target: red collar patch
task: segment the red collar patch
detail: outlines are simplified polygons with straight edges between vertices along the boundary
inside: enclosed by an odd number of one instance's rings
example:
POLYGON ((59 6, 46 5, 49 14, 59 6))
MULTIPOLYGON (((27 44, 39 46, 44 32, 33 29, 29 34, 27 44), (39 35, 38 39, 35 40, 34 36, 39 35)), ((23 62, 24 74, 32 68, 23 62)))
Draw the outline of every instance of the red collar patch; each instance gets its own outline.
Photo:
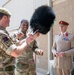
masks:
MULTIPOLYGON (((68 32, 67 31, 65 35, 68 36, 68 32)), ((62 33, 57 34, 60 36, 61 34, 62 33)))

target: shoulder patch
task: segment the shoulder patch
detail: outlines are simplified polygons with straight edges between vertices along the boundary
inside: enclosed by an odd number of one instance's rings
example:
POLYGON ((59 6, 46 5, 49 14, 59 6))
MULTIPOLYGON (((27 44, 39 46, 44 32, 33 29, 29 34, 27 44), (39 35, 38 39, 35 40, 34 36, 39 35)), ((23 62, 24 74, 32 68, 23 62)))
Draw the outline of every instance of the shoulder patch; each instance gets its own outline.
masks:
POLYGON ((5 42, 9 41, 8 36, 7 38, 6 36, 1 39, 5 42))

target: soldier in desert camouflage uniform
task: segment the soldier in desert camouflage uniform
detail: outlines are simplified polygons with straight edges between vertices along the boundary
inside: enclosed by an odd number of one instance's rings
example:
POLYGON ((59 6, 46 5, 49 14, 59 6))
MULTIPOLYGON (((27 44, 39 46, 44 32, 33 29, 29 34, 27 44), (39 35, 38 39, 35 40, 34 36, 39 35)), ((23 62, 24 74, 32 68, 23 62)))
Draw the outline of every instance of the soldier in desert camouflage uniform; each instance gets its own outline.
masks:
POLYGON ((13 72, 14 68, 13 63, 14 57, 18 57, 27 47, 33 40, 34 42, 34 38, 35 40, 39 35, 39 33, 35 34, 37 35, 32 36, 31 34, 25 39, 21 40, 18 44, 18 47, 10 37, 7 31, 6 30, 6 29, 9 25, 11 13, 6 9, 4 8, 0 8, 0 75, 12 75, 15 73, 13 72), (20 43, 21 41, 21 45, 20 43))
MULTIPOLYGON (((9 46, 9 44, 8 44, 7 43, 7 39, 8 41, 7 37, 4 36, 8 36, 9 38, 9 35, 5 29, 5 28, 1 26, 2 22, 1 21, 3 20, 1 20, 4 13, 6 17, 7 15, 9 18, 10 14, 8 10, 7 12, 2 10, 2 8, 0 8, 0 75, 14 75, 14 64, 13 66, 14 62, 14 57, 12 57, 5 53, 6 48, 7 50, 7 46, 8 45, 9 46), (5 46, 4 42, 7 44, 5 46)), ((11 42, 10 41, 10 43, 11 43, 11 42)))
MULTIPOLYGON (((43 51, 42 50, 38 48, 37 43, 38 42, 34 41, 28 46, 27 50, 24 51, 20 56, 16 58, 15 65, 15 75, 36 75, 36 67, 33 57, 33 52, 39 55, 42 55, 43 53, 43 51)), ((21 22, 20 26, 21 30, 22 33, 18 34, 19 37, 19 35, 22 37, 19 38, 18 36, 19 41, 20 40, 26 38, 27 34, 26 36, 27 32, 26 34, 28 27, 28 23, 29 25, 28 21, 23 19, 21 22), (23 36, 21 35, 24 34, 23 36)))

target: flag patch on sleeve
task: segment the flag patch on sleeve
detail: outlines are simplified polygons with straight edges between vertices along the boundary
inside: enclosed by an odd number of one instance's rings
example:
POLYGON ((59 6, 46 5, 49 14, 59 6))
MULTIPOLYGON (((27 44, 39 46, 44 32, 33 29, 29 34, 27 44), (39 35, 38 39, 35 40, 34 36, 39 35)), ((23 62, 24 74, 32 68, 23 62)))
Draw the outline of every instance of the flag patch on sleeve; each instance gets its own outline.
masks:
POLYGON ((9 41, 8 37, 4 37, 2 38, 4 42, 5 42, 9 41))

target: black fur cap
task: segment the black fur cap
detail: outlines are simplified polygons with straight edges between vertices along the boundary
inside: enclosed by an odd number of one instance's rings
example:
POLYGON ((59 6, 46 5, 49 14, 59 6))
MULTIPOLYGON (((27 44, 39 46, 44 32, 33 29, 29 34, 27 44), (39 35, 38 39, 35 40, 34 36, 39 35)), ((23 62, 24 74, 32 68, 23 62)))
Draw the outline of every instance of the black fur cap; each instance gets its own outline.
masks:
POLYGON ((53 10, 50 6, 45 5, 41 5, 43 6, 38 7, 33 14, 30 21, 30 26, 33 31, 34 32, 38 30, 41 34, 46 34, 49 30, 50 32, 50 28, 52 25, 56 16, 55 15, 54 11, 53 10))

